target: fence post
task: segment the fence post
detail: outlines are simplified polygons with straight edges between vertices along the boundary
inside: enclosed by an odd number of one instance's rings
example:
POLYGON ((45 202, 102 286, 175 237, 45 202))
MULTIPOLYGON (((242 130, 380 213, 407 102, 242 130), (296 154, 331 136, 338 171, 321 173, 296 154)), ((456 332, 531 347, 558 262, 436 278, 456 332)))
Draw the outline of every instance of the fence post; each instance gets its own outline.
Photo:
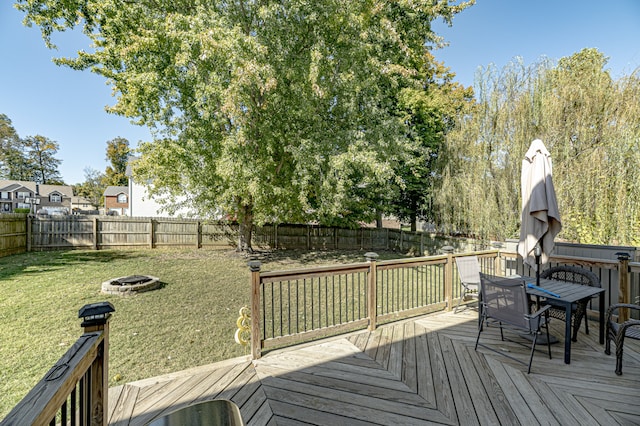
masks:
POLYGON ((93 243, 93 248, 94 250, 98 250, 98 219, 97 217, 93 217, 92 223, 93 227, 92 229, 93 243))
POLYGON ((443 246, 442 250, 447 256, 447 262, 445 265, 444 288, 445 299, 446 303, 446 310, 449 311, 452 309, 453 287, 453 256, 454 248, 451 246, 443 246))
POLYGON ((32 218, 31 216, 27 214, 25 219, 26 221, 26 252, 30 252, 32 248, 32 218))
POLYGON ((83 306, 79 311, 79 318, 84 319, 81 325, 84 329, 84 334, 99 331, 103 331, 103 340, 100 344, 96 358, 92 364, 88 373, 89 374, 91 387, 88 391, 90 398, 90 404, 88 413, 91 417, 90 424, 108 426, 108 378, 109 338, 109 320, 111 313, 115 311, 113 305, 109 302, 100 302, 83 306))
MULTIPOLYGON (((623 252, 618 252, 616 255, 619 262, 618 269, 619 300, 619 303, 623 303, 627 304, 630 303, 629 269, 630 254, 623 252)), ((618 322, 621 323, 628 320, 630 314, 629 309, 620 309, 619 311, 618 322)))
POLYGON ((277 249, 278 247, 278 223, 275 223, 274 226, 274 238, 273 245, 274 249, 277 249))
POLYGON ((253 260, 248 262, 251 273, 251 286, 252 290, 251 297, 251 349, 252 359, 259 359, 261 356, 261 349, 262 345, 260 321, 260 273, 261 265, 260 261, 253 260))
POLYGON ((151 217, 149 220, 149 248, 152 249, 154 248, 154 238, 155 240, 154 231, 154 221, 151 217))
POLYGON ((197 221, 196 228, 196 248, 200 249, 202 246, 202 226, 201 221, 197 221))
POLYGON ((371 252, 366 252, 365 256, 369 264, 370 264, 368 278, 368 301, 369 325, 368 330, 373 331, 376 329, 377 315, 377 278, 376 259, 378 258, 378 254, 371 252))

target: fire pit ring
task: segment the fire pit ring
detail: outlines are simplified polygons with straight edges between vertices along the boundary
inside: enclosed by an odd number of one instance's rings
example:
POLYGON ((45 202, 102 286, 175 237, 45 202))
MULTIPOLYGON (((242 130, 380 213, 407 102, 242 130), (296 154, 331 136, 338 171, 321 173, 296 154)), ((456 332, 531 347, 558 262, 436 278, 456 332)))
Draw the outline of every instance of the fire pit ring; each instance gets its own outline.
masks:
POLYGON ((102 283, 102 292, 109 294, 126 295, 153 290, 159 288, 161 284, 159 278, 147 275, 131 275, 108 280, 102 283))

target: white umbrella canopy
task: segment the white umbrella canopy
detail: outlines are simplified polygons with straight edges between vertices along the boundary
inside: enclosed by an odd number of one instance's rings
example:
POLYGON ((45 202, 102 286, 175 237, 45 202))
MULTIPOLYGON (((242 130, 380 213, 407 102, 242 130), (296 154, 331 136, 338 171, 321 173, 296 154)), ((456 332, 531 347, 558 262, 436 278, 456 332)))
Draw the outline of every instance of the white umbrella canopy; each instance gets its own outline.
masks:
POLYGON ((552 164, 550 154, 541 140, 536 138, 531 144, 522 162, 521 186, 522 190, 522 212, 520 236, 518 252, 523 259, 524 263, 529 265, 539 274, 539 266, 536 261, 535 250, 538 243, 540 244, 540 258, 541 264, 546 264, 554 247, 554 239, 562 228, 552 176, 552 164))

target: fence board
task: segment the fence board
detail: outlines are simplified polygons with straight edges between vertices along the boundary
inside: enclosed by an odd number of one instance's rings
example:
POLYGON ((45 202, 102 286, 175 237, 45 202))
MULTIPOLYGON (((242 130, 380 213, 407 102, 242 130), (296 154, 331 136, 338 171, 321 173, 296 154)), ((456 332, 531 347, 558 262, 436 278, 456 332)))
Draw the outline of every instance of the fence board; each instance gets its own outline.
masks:
POLYGON ((26 215, 22 214, 2 214, 0 217, 0 257, 18 253, 26 252, 27 247, 26 242, 27 238, 26 215))

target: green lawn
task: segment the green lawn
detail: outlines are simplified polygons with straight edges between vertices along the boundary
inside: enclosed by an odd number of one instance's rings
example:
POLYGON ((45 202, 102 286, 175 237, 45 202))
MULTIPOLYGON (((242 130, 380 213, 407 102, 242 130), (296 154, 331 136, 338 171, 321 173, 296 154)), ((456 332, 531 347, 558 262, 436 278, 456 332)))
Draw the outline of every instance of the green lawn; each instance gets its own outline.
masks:
MULTIPOLYGON (((246 256, 234 252, 188 249, 157 250, 29 252, 0 259, 0 418, 4 417, 11 409, 45 374, 80 335, 82 331, 77 314, 82 305, 108 300, 116 309, 111 321, 109 377, 111 386, 210 363, 246 354, 249 349, 236 344, 233 338, 238 311, 243 305, 250 305, 250 274, 246 256), (101 294, 101 283, 109 279, 134 274, 157 275, 164 284, 161 289, 126 297, 101 294)), ((280 270, 335 263, 364 262, 364 252, 282 252, 260 254, 264 270, 280 270)), ((399 254, 381 253, 381 258, 403 257, 399 254)))

